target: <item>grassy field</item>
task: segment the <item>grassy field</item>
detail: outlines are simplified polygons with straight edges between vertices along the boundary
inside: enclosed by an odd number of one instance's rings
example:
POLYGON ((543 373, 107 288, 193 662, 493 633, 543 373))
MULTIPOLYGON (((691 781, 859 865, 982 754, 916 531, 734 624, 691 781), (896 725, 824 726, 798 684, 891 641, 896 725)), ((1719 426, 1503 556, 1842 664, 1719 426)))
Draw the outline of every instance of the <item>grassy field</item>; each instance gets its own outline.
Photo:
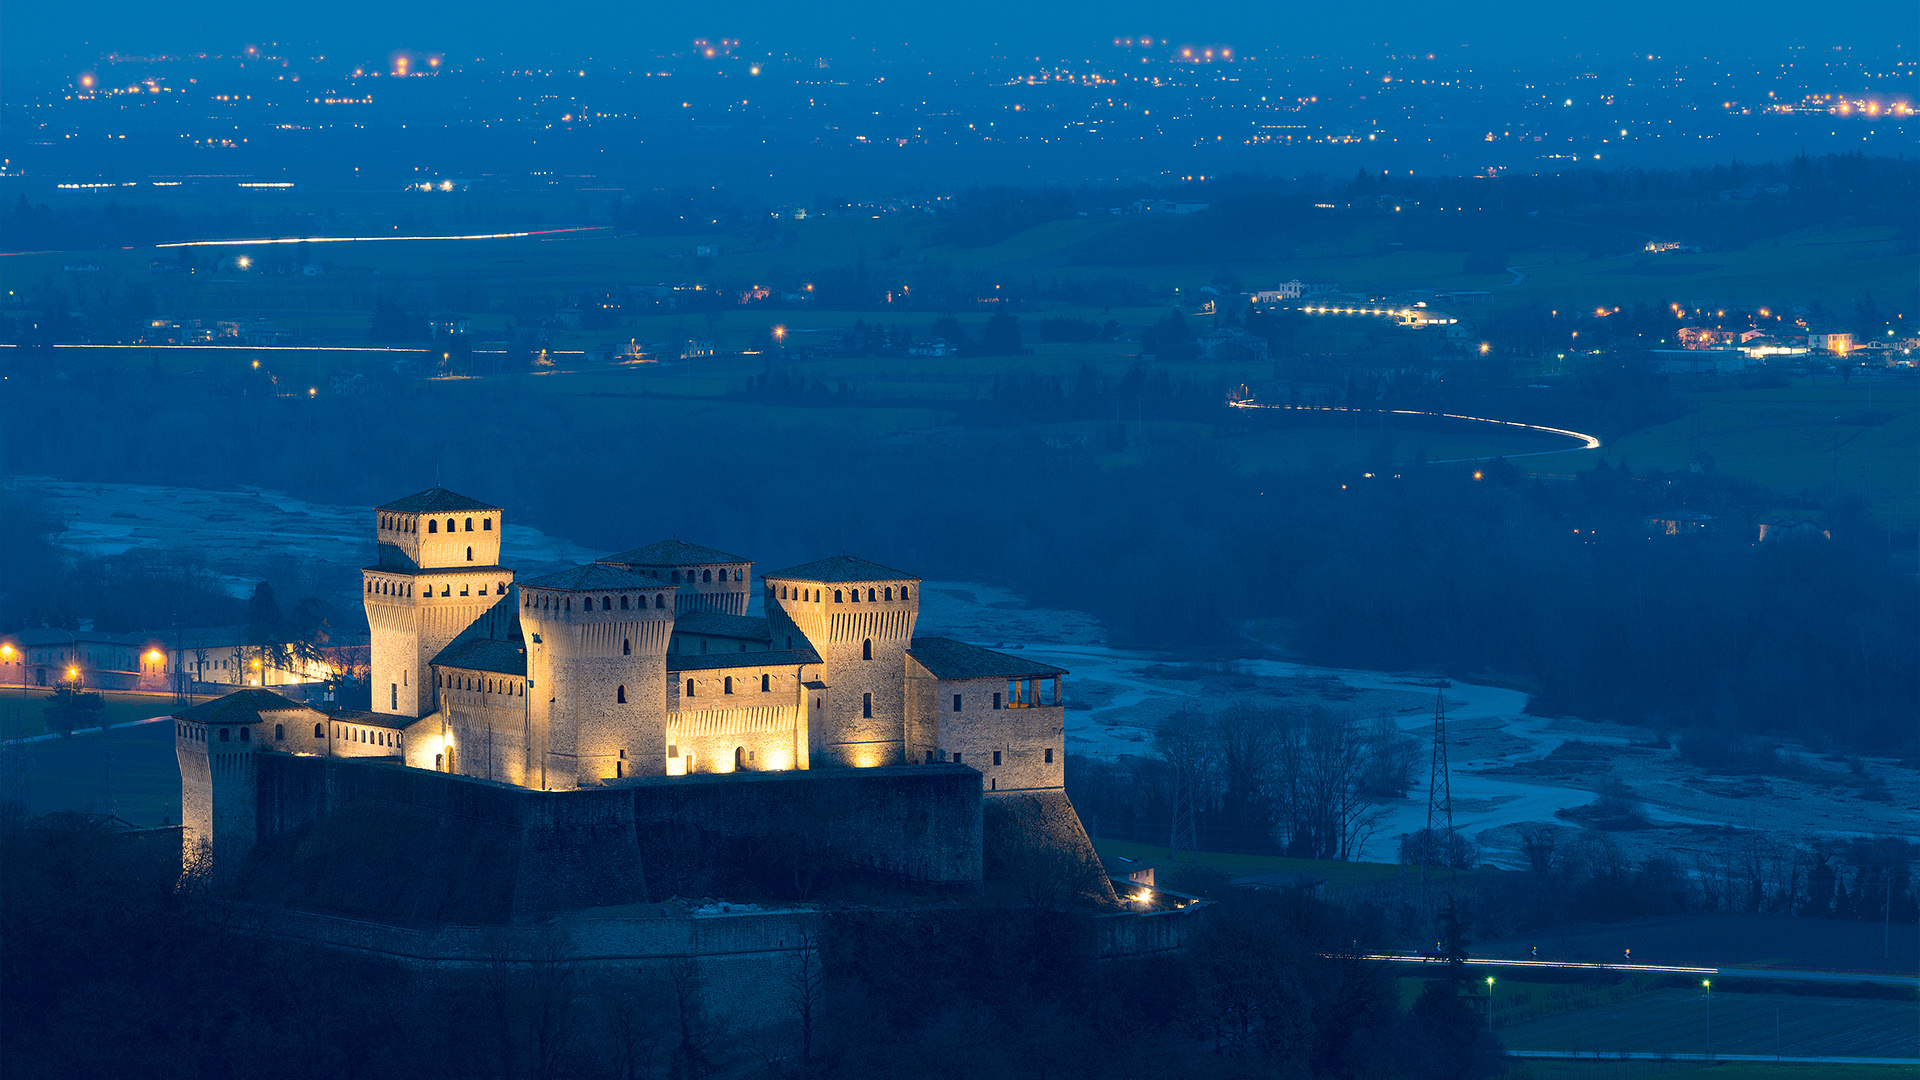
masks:
MULTIPOLYGON (((138 826, 180 822, 180 778, 174 748, 173 725, 162 721, 104 732, 95 729, 76 733, 72 737, 0 747, 7 798, 22 802, 34 816, 57 811, 102 812, 109 810, 138 826)), ((164 707, 145 711, 146 716, 166 711, 164 707)))
MULTIPOLYGON (((54 696, 46 691, 0 688, 0 739, 10 739, 47 733, 45 722, 45 706, 54 696)), ((104 706, 104 720, 109 724, 126 723, 168 713, 174 708, 171 694, 155 694, 100 691, 104 706)))
MULTIPOLYGON (((1711 1051, 1722 1053, 1833 1056, 1920 1057, 1920 1002, 1750 994, 1714 993, 1711 1003, 1711 1051)), ((1507 1027, 1499 1023, 1500 987, 1496 984, 1495 1025, 1510 1048, 1594 1052, 1700 1053, 1708 1050, 1708 1004, 1705 990, 1661 989, 1598 1006, 1507 1027)))
POLYGON ((1716 1080, 1891 1080, 1895 1077, 1911 1074, 1911 1069, 1900 1066, 1785 1064, 1742 1062, 1715 1063, 1644 1061, 1569 1061, 1516 1059, 1510 1063, 1510 1075, 1535 1080, 1640 1080, 1644 1078, 1716 1080))
POLYGON ((1101 855, 1136 859, 1157 865, 1161 883, 1169 873, 1177 874, 1182 867, 1193 866, 1237 876, 1284 872, 1302 873, 1327 879, 1329 888, 1368 884, 1394 879, 1405 871, 1399 865, 1298 859, 1275 856, 1198 852, 1181 852, 1176 860, 1166 860, 1166 848, 1132 842, 1101 839, 1095 845, 1101 855))
POLYGON ((1710 455, 1717 472, 1754 481, 1787 493, 1823 491, 1837 479, 1844 493, 1868 496, 1875 514, 1903 528, 1920 518, 1920 379, 1856 378, 1846 383, 1830 376, 1776 389, 1705 391, 1692 394, 1689 412, 1677 420, 1622 438, 1608 450, 1614 461, 1625 460, 1635 468, 1686 469, 1696 454, 1710 455))

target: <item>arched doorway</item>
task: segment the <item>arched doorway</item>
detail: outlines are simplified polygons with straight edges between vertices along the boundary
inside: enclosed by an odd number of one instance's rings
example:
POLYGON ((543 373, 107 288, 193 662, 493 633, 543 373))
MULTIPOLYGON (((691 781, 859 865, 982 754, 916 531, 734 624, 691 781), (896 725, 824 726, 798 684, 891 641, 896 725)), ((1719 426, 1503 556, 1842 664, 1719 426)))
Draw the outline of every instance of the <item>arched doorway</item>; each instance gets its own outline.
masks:
POLYGON ((747 767, 747 754, 743 747, 736 746, 734 757, 734 767, 735 771, 746 771, 747 767))

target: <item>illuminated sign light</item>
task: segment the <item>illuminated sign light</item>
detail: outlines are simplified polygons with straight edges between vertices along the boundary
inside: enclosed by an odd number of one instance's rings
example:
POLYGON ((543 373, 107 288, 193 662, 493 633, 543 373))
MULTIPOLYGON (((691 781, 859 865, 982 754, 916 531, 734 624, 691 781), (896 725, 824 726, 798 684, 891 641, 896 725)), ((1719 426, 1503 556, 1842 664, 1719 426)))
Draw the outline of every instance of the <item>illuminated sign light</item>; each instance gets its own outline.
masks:
POLYGON ((288 182, 241 182, 237 186, 243 188, 286 189, 294 187, 294 183, 288 182))

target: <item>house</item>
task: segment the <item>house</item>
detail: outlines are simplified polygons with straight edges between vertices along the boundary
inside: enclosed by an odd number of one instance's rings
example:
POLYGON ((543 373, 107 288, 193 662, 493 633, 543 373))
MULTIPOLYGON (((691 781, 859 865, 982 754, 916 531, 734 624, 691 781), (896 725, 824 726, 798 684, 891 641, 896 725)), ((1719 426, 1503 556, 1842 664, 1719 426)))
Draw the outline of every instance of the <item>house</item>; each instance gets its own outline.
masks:
POLYGON ((429 320, 429 328, 431 336, 436 339, 449 335, 465 336, 471 332, 471 320, 467 317, 455 315, 438 315, 429 320))
POLYGON ((1150 889, 1155 887, 1155 865, 1138 860, 1119 856, 1108 856, 1103 855, 1100 859, 1104 871, 1117 888, 1124 885, 1133 885, 1144 886, 1150 889))
POLYGON ((908 352, 910 356, 933 357, 942 357, 954 355, 957 350, 948 342, 943 339, 936 339, 929 341, 922 341, 914 342, 909 345, 908 352))

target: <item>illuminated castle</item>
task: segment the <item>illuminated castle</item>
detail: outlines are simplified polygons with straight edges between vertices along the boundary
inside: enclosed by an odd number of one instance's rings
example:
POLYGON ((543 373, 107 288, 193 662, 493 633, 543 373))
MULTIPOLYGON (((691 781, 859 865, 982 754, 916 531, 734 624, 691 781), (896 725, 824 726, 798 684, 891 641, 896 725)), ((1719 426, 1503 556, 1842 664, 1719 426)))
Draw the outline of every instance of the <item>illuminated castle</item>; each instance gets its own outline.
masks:
MULTIPOLYGON (((551 791, 603 786, 638 777, 940 762, 961 763, 978 770, 985 795, 1063 790, 1064 740, 1060 668, 942 638, 916 636, 920 579, 844 554, 761 576, 762 617, 747 614, 754 578, 750 560, 673 539, 519 582, 501 562, 502 509, 437 487, 375 509, 378 562, 363 571, 364 598, 372 636, 372 713, 254 717, 245 750, 399 759, 409 766, 551 791)), ((193 720, 183 713, 183 762, 223 748, 185 732, 193 720)))

